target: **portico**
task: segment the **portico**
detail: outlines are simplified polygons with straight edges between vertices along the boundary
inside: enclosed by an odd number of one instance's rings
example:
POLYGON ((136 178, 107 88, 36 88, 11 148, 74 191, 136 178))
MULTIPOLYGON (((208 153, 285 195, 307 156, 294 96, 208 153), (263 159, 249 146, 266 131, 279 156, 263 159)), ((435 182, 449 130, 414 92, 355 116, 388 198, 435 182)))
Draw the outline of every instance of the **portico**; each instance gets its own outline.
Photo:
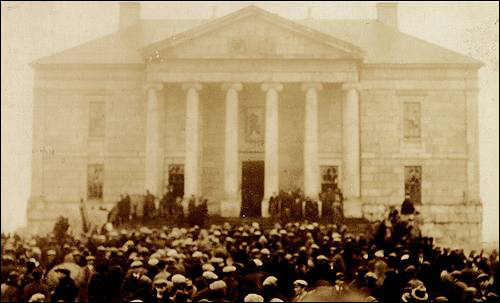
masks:
MULTIPOLYGON (((296 128, 288 131, 303 133, 296 136, 301 143, 302 161, 302 181, 299 186, 306 196, 317 199, 321 190, 320 177, 319 125, 319 94, 326 85, 329 91, 340 91, 342 102, 343 140, 331 143, 340 145, 345 152, 341 155, 344 187, 346 198, 346 209, 350 200, 358 199, 360 194, 359 187, 360 179, 359 166, 359 85, 352 81, 338 83, 327 81, 305 81, 301 82, 289 81, 278 82, 264 81, 260 82, 238 81, 238 77, 233 77, 235 81, 186 81, 175 83, 153 80, 153 78, 161 79, 164 73, 156 72, 155 77, 151 77, 147 87, 148 114, 147 119, 147 150, 151 150, 154 146, 161 146, 155 125, 165 124, 158 120, 159 115, 150 112, 160 97, 161 87, 179 86, 184 96, 185 117, 185 148, 183 160, 185 181, 184 186, 184 197, 197 196, 204 196, 212 200, 216 197, 207 197, 204 191, 202 172, 205 165, 202 155, 203 143, 199 121, 206 119, 202 116, 200 95, 204 90, 219 91, 218 96, 223 98, 219 104, 224 105, 216 109, 220 118, 224 117, 223 130, 218 130, 223 136, 223 164, 220 168, 223 172, 223 182, 219 184, 223 193, 220 202, 220 216, 240 216, 241 206, 241 164, 244 159, 245 149, 241 149, 240 138, 241 129, 247 126, 241 125, 240 108, 241 104, 240 93, 250 88, 259 88, 264 120, 262 149, 252 150, 253 154, 264 161, 264 193, 262 201, 262 216, 268 217, 268 198, 282 190, 290 190, 292 185, 285 180, 280 180, 280 169, 287 169, 280 166, 280 156, 288 157, 280 149, 280 119, 288 119, 288 117, 280 117, 280 107, 290 106, 287 101, 279 98, 285 92, 297 99, 302 108, 297 109, 303 116, 304 123, 301 130, 296 128), (347 122, 344 117, 353 120, 347 122)), ((145 154, 146 171, 150 172, 148 182, 144 185, 157 196, 162 196, 165 183, 161 177, 165 172, 158 168, 164 167, 156 153, 151 151, 145 154)), ((168 99, 168 91, 163 90, 162 96, 168 99)), ((301 76, 296 75, 293 80, 301 76)))

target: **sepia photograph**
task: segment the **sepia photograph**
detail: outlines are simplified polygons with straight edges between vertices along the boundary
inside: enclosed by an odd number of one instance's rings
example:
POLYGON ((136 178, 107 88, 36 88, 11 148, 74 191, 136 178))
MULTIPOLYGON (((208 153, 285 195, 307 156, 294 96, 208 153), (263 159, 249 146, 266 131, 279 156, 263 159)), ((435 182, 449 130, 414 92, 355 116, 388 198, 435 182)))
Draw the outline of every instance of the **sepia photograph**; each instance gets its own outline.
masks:
POLYGON ((417 2, 413 1, 134 1, 1 1, 1 302, 499 302, 499 2, 482 1, 417 2))

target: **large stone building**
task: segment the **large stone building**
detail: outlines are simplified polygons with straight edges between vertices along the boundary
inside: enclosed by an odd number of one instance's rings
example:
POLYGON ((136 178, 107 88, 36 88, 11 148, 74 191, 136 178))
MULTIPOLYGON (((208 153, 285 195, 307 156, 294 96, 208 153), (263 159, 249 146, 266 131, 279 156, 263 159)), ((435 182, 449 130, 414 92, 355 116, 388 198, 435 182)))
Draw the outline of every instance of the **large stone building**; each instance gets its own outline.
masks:
POLYGON ((209 213, 234 217, 243 215, 267 215, 267 198, 275 192, 299 188, 312 198, 335 183, 343 190, 346 216, 380 219, 391 205, 400 205, 408 192, 424 217, 424 231, 440 240, 480 239, 481 205, 479 197, 478 136, 478 71, 480 62, 398 31, 397 6, 393 3, 377 3, 378 18, 374 20, 289 20, 254 6, 249 6, 225 16, 206 20, 141 20, 139 3, 120 3, 120 28, 114 33, 32 63, 35 72, 32 188, 28 214, 30 226, 35 230, 47 230, 57 215, 78 216, 78 201, 83 198, 93 205, 109 205, 117 201, 120 193, 143 194, 148 189, 157 196, 163 193, 167 184, 172 184, 179 195, 202 195, 209 199, 209 213))

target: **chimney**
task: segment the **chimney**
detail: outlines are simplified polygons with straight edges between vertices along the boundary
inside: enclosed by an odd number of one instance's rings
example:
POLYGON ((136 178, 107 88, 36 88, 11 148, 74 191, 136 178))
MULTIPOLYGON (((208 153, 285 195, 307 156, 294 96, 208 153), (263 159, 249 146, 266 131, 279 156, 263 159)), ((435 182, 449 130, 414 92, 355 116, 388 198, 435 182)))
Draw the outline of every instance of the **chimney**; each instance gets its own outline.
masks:
POLYGON ((119 29, 123 29, 134 24, 140 20, 140 14, 141 8, 140 3, 136 2, 120 2, 119 23, 119 29))
POLYGON ((377 17, 378 21, 379 21, 385 25, 391 27, 396 30, 398 30, 397 2, 380 2, 376 4, 377 10, 377 17))

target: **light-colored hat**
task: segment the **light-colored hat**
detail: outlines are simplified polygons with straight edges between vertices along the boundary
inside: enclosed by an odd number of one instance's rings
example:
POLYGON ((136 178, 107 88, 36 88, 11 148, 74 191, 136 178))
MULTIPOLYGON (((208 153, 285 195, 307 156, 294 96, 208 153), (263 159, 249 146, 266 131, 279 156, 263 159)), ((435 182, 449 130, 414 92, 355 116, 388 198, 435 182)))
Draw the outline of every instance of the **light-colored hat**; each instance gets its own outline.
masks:
POLYGON ((264 255, 269 255, 271 254, 269 250, 270 249, 264 248, 259 252, 264 255))
POLYGON ((278 280, 277 278, 273 276, 268 276, 270 277, 267 277, 264 281, 262 285, 265 286, 269 285, 270 286, 277 286, 277 282, 278 280))
POLYGON ((192 255, 193 258, 201 258, 203 255, 203 253, 199 251, 195 251, 192 255))
POLYGON ((171 275, 171 274, 165 271, 162 271, 160 272, 154 276, 153 280, 155 281, 158 280, 168 280, 168 279, 171 275))
POLYGON ((231 265, 232 266, 225 266, 223 269, 223 271, 224 273, 228 273, 235 272, 237 268, 236 267, 231 265))
POLYGON ((172 282, 175 284, 181 284, 186 283, 186 279, 185 276, 184 276, 180 274, 177 274, 172 277, 172 282))
POLYGON ((54 255, 56 255, 56 251, 52 249, 51 249, 47 251, 47 256, 54 255))
POLYGON ((257 294, 251 293, 252 294, 248 294, 244 299, 244 302, 264 302, 264 298, 261 296, 257 294))
POLYGON ((148 262, 148 265, 152 266, 156 266, 159 262, 159 260, 155 258, 150 258, 148 262))
POLYGON ((254 264, 259 267, 262 266, 263 266, 263 262, 259 259, 253 259, 254 264))
POLYGON ((209 264, 205 264, 202 266, 202 270, 205 271, 215 271, 215 267, 213 265, 209 264))
POLYGON ((328 258, 327 257, 323 255, 320 255, 315 259, 320 260, 328 260, 328 258))
POLYGON ((176 257, 178 254, 176 250, 174 249, 169 249, 167 252, 167 257, 176 257))
POLYGON ((221 280, 219 280, 214 282, 209 285, 210 290, 219 290, 227 288, 227 286, 225 282, 221 280))
POLYGON ((379 250, 375 253, 375 257, 383 258, 384 256, 384 250, 379 250))
POLYGON ((202 277, 208 280, 217 280, 218 278, 218 277, 214 272, 210 271, 204 271, 202 275, 202 277))
POLYGON ((299 285, 304 287, 308 287, 308 283, 305 280, 299 279, 300 280, 296 280, 292 283, 295 285, 299 285))
POLYGON ((411 290, 411 297, 416 301, 427 301, 429 297, 425 287, 424 286, 420 286, 411 290))
POLYGON ((277 298, 273 298, 269 301, 272 302, 285 302, 281 299, 277 298))
POLYGON ((143 263, 141 261, 137 260, 135 262, 134 260, 131 264, 130 268, 138 268, 143 266, 143 263))
POLYGON ((46 297, 45 296, 44 294, 40 293, 36 293, 32 295, 28 302, 45 302, 46 297))

